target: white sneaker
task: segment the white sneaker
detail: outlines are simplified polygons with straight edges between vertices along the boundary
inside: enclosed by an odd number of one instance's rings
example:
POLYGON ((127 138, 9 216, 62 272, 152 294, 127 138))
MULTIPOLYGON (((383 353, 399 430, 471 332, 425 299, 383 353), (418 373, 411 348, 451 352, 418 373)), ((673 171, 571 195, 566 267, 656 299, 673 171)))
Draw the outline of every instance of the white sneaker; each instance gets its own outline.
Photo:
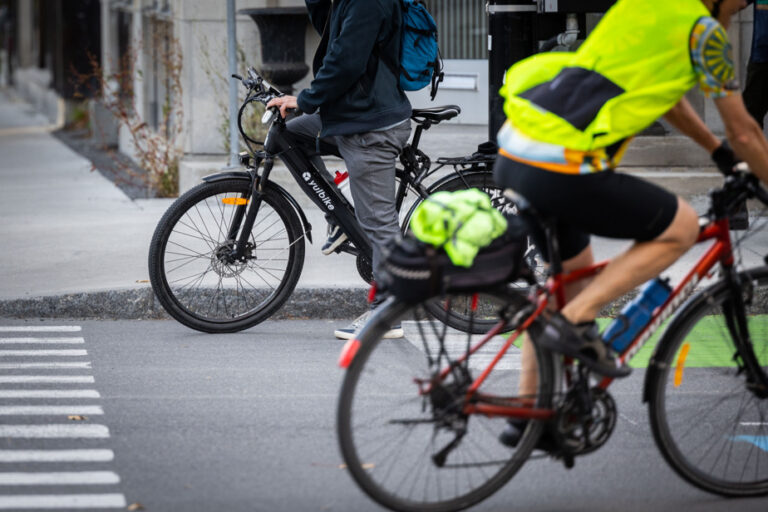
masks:
MULTIPOLYGON (((370 317, 372 312, 369 310, 361 315, 346 327, 337 329, 333 332, 336 338, 349 340, 355 338, 357 334, 366 323, 370 317)), ((384 333, 383 338, 388 339, 398 339, 404 337, 404 331, 399 323, 398 325, 393 326, 388 331, 384 333)))

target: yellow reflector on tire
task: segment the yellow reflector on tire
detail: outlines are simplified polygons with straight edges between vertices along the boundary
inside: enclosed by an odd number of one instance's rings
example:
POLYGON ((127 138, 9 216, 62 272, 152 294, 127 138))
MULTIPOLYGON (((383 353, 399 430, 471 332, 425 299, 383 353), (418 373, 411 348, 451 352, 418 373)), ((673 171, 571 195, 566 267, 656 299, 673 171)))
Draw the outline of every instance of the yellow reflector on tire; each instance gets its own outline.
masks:
POLYGON ((223 198, 222 201, 223 204, 240 206, 241 205, 245 205, 248 203, 248 199, 244 198, 223 198))
POLYGON ((690 343, 685 343, 682 347, 677 361, 675 373, 674 387, 676 388, 680 386, 682 382, 685 361, 686 361, 690 348, 690 343))

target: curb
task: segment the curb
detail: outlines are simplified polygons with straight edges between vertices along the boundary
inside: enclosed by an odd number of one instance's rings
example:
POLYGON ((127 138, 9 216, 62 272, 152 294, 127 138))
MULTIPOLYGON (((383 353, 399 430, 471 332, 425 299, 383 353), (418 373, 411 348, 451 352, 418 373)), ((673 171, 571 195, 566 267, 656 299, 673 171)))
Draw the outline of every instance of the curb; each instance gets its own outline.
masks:
MULTIPOLYGON (((77 293, 20 299, 0 300, 0 317, 29 318, 71 318, 94 319, 135 320, 171 319, 156 299, 150 287, 140 289, 77 293)), ((277 313, 270 318, 277 320, 310 318, 315 319, 334 319, 353 318, 364 312, 367 307, 367 290, 360 288, 322 288, 312 289, 295 289, 290 298, 277 313)))

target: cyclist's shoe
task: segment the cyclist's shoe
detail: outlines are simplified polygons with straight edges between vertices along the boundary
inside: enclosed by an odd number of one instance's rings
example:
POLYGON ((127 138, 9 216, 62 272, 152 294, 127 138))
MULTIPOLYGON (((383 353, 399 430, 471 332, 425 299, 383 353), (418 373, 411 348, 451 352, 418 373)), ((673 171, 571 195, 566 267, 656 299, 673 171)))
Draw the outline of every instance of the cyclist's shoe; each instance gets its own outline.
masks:
MULTIPOLYGON (((371 311, 369 311, 356 318, 349 326, 334 330, 334 337, 341 339, 351 339, 355 337, 361 328, 367 321, 371 315, 371 311)), ((383 338, 388 339, 396 339, 404 337, 404 332, 400 324, 396 324, 383 334, 383 338)))
POLYGON ((335 224, 329 224, 328 229, 328 236, 326 241, 322 247, 321 250, 324 255, 330 255, 348 238, 339 225, 335 224))
MULTIPOLYGON (((503 431, 499 436, 500 443, 507 447, 516 448, 520 440, 527 425, 527 420, 519 419, 509 419, 503 431)), ((549 430, 545 429, 534 448, 550 453, 554 453, 558 451, 558 444, 549 430)))
POLYGON ((576 358, 592 371, 601 375, 613 378, 620 378, 628 376, 631 372, 631 368, 622 365, 608 345, 601 339, 596 321, 573 325, 559 313, 555 313, 551 316, 538 341, 546 349, 576 358))

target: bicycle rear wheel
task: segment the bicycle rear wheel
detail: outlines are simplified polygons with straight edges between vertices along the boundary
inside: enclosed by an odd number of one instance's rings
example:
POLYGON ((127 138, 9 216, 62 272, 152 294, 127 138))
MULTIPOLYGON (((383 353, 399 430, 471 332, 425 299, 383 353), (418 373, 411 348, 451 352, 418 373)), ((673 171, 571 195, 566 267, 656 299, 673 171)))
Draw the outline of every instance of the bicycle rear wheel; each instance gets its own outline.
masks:
MULTIPOLYGON (((473 312, 472 326, 470 326, 471 303, 459 297, 454 297, 449 309, 450 314, 446 315, 446 303, 444 299, 435 299, 427 304, 427 309, 435 315, 445 319, 449 326, 460 331, 481 334, 487 332, 497 321, 495 309, 492 302, 481 296, 479 309, 473 312)), ((517 207, 511 199, 505 196, 502 188, 495 184, 491 170, 487 168, 485 170, 468 172, 464 175, 457 175, 431 188, 429 193, 434 193, 442 191, 455 191, 473 188, 477 188, 488 194, 494 207, 506 215, 516 215, 517 207)), ((544 281, 544 262, 540 253, 530 239, 524 258, 524 263, 533 269, 535 277, 540 281, 544 281)), ((416 203, 411 209, 403 222, 403 233, 407 232, 411 217, 416 206, 416 203)), ((519 288, 527 288, 527 283, 522 282, 515 285, 519 288)))
POLYGON ((732 293, 723 280, 697 295, 673 321, 661 341, 648 377, 650 421, 656 442, 665 458, 677 473, 694 485, 709 492, 730 496, 751 496, 768 494, 768 393, 765 386, 768 369, 768 267, 742 272, 742 295, 747 302, 748 326, 751 348, 740 355, 727 324, 724 309, 732 298, 732 293), (758 368, 757 382, 748 382, 749 371, 745 371, 745 366, 754 363, 758 368))
POLYGON ((230 261, 226 258, 237 242, 228 235, 236 210, 247 202, 250 192, 250 184, 247 180, 232 179, 210 183, 202 183, 180 197, 169 209, 158 224, 150 246, 149 269, 152 287, 160 302, 171 316, 186 326, 200 331, 215 333, 236 332, 253 326, 275 313, 290 296, 301 274, 304 258, 304 235, 300 220, 290 204, 269 186, 264 191, 261 204, 247 243, 244 258, 239 261, 230 261))
MULTIPOLYGON (((542 432, 542 421, 530 420, 516 448, 508 448, 497 441, 509 416, 467 412, 466 391, 472 380, 486 368, 507 337, 496 336, 460 365, 457 360, 466 353, 468 341, 471 345, 484 337, 453 330, 427 313, 423 304, 407 305, 390 298, 377 311, 359 335, 360 346, 345 375, 337 411, 337 429, 342 455, 353 478, 370 497, 382 505, 400 511, 444 511, 465 509, 491 495, 514 475, 529 456, 542 432), (402 322, 406 335, 403 340, 384 340, 381 335, 395 322, 402 322), (441 375, 440 371, 453 365, 455 370, 441 375)), ((534 394, 521 396, 519 383, 523 373, 520 362, 520 350, 512 346, 479 389, 474 404, 516 405, 527 410, 550 407, 553 386, 552 364, 548 354, 532 345, 539 368, 528 373, 539 383, 534 394)), ((507 302, 503 297, 494 297, 499 307, 507 302)))

